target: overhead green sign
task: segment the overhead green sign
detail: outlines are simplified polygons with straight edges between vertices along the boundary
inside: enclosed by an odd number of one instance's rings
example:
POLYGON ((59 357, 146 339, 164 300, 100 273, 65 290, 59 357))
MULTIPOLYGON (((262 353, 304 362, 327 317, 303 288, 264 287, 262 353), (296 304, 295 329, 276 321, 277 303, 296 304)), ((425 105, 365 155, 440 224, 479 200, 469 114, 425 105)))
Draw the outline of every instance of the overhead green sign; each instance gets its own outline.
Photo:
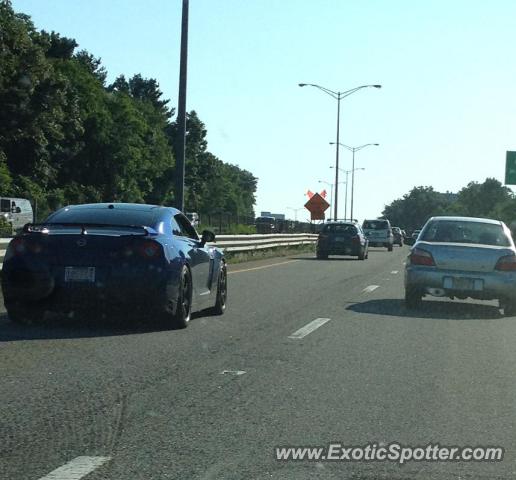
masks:
POLYGON ((505 182, 506 185, 516 185, 516 151, 506 151, 506 156, 505 182))

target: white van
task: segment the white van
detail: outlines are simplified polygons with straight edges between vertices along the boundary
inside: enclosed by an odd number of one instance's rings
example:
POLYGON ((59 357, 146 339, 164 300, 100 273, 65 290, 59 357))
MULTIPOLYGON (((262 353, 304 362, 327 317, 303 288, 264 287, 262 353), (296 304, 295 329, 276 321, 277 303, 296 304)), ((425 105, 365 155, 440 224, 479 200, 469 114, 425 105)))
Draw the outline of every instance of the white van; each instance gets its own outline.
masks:
POLYGON ((8 221, 12 226, 13 233, 19 232, 25 224, 34 222, 33 210, 29 200, 21 198, 5 197, 0 197, 0 215, 8 221))

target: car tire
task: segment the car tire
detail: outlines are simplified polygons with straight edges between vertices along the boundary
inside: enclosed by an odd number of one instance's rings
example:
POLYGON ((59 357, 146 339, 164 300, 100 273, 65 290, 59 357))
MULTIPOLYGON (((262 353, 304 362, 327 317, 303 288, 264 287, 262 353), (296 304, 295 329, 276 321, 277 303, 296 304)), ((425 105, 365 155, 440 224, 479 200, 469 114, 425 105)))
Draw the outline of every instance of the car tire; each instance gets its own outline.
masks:
POLYGON ((223 315, 226 309, 227 299, 227 276, 226 265, 223 263, 221 266, 218 279, 217 285, 216 302, 214 306, 211 310, 212 314, 217 315, 223 315))
POLYGON ((367 258, 366 251, 364 248, 359 254, 358 257, 359 260, 365 260, 367 258))
POLYGON ((509 317, 516 316, 516 301, 512 300, 514 301, 505 301, 503 304, 504 316, 509 317))
POLYGON ((192 281, 190 272, 187 266, 183 266, 180 277, 177 301, 176 299, 175 312, 171 316, 172 327, 176 329, 181 329, 186 328, 191 317, 192 297, 192 281))
POLYGON ((411 287, 405 288, 405 306, 409 309, 416 309, 420 307, 422 303, 422 294, 421 290, 411 287))
POLYGON ((11 322, 20 325, 32 325, 38 323, 43 319, 45 310, 36 304, 28 304, 20 302, 10 302, 5 305, 8 316, 11 322))
POLYGON ((393 251, 393 245, 391 244, 387 246, 388 251, 391 252, 393 251))

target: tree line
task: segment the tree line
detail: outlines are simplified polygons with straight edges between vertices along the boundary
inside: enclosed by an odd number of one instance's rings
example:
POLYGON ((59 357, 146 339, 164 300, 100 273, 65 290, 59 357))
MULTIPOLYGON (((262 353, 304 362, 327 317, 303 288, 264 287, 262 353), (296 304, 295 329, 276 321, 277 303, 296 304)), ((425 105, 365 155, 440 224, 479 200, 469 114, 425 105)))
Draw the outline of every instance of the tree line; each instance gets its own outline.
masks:
POLYGON ((415 187, 401 198, 395 200, 385 207, 382 213, 383 218, 389 219, 392 224, 409 231, 422 227, 430 217, 438 215, 455 215, 497 219, 503 221, 514 230, 516 229, 516 198, 510 189, 494 178, 487 178, 483 183, 471 182, 457 193, 441 193, 436 191, 430 186, 421 186, 415 187))
MULTIPOLYGON (((26 197, 37 203, 40 218, 66 204, 107 201, 117 201, 174 205, 174 152, 178 130, 174 118, 175 112, 163 95, 156 80, 144 78, 138 74, 130 78, 120 76, 111 84, 106 83, 107 73, 100 60, 85 50, 77 50, 77 42, 58 33, 37 30, 29 16, 14 11, 9 0, 0 0, 0 161, 0 195, 26 197)), ((185 205, 188 210, 208 213, 225 212, 236 215, 253 216, 257 178, 250 172, 224 162, 208 151, 206 127, 194 110, 187 114, 185 205)))

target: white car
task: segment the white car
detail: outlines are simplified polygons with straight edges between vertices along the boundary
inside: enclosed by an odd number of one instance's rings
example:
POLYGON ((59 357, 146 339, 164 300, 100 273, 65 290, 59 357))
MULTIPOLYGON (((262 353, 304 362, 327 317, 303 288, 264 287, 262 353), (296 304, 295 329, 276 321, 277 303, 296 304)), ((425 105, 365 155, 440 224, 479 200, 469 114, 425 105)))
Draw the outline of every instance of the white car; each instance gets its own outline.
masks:
POLYGON ((388 249, 390 253, 393 249, 394 237, 389 220, 383 219, 375 219, 373 220, 364 220, 362 227, 365 235, 369 241, 369 246, 382 246, 388 249))

